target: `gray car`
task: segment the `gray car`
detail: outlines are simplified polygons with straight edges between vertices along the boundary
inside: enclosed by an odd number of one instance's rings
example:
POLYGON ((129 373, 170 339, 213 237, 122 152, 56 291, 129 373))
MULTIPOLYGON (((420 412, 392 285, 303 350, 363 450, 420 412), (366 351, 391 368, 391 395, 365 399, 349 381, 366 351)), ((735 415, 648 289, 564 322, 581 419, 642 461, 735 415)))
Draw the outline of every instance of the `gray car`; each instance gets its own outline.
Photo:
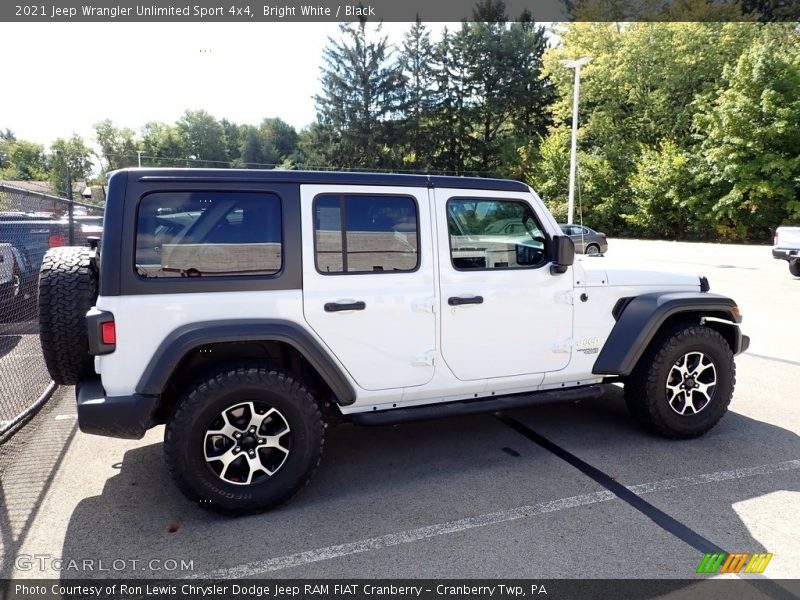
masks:
POLYGON ((570 237, 574 243, 576 252, 592 255, 604 254, 608 249, 608 241, 605 233, 598 232, 585 226, 573 224, 559 224, 564 233, 570 237))

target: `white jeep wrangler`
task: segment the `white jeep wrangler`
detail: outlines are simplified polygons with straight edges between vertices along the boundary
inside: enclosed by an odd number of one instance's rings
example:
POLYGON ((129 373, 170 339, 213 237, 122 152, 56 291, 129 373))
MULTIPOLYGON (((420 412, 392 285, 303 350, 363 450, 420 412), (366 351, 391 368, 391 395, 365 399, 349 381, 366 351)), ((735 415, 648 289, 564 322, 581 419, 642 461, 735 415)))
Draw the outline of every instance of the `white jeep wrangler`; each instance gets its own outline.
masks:
POLYGON ((41 346, 55 382, 77 386, 79 425, 85 433, 140 439, 148 428, 166 422, 164 449, 169 469, 186 496, 225 513, 266 509, 287 499, 307 482, 321 459, 326 425, 346 421, 369 426, 500 410, 555 400, 599 397, 603 383, 623 382, 628 406, 637 419, 661 435, 678 438, 698 436, 713 427, 727 410, 736 380, 733 356, 746 349, 750 340, 739 332, 739 310, 731 298, 710 294, 704 277, 610 268, 602 256, 574 260, 573 246, 531 188, 516 181, 429 176, 285 171, 133 169, 115 172, 110 178, 102 241, 91 248, 58 248, 47 252, 40 275, 41 346))

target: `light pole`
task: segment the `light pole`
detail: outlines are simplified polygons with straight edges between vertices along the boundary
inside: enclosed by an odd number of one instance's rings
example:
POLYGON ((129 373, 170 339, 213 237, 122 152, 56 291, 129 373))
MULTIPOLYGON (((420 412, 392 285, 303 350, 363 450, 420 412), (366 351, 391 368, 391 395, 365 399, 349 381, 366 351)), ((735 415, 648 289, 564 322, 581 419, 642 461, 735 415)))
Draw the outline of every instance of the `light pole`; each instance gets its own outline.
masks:
POLYGON ((579 95, 580 83, 580 71, 581 67, 591 61, 592 57, 583 57, 575 60, 564 60, 560 62, 566 67, 575 69, 573 109, 571 146, 570 173, 568 203, 568 223, 573 223, 574 211, 574 195, 576 174, 577 158, 577 140, 578 118, 579 95))
POLYGON ((138 161, 138 166, 140 169, 142 165, 141 162, 141 157, 144 151, 137 151, 138 161))

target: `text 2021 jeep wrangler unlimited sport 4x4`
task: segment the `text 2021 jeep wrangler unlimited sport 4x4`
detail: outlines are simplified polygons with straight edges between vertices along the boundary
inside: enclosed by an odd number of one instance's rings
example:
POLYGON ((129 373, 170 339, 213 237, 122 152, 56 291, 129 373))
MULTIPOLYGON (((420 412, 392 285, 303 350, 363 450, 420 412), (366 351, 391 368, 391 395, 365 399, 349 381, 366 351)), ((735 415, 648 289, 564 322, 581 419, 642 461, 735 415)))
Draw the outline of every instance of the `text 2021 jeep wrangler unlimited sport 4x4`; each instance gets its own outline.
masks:
POLYGON ((118 171, 111 176, 100 248, 57 248, 47 253, 40 275, 40 334, 47 364, 56 383, 76 385, 80 429, 88 433, 138 439, 153 425, 166 423, 164 448, 168 467, 185 495, 224 512, 263 510, 286 499, 306 483, 320 460, 326 424, 346 420, 365 425, 505 409, 556 397, 575 399, 598 396, 603 382, 624 382, 626 402, 637 419, 658 433, 678 439, 700 435, 714 426, 727 410, 736 380, 733 356, 747 348, 748 338, 739 332, 739 311, 732 299, 709 293, 705 277, 612 268, 604 257, 574 260, 573 246, 532 189, 519 182, 451 177, 317 172, 141 169, 118 171))

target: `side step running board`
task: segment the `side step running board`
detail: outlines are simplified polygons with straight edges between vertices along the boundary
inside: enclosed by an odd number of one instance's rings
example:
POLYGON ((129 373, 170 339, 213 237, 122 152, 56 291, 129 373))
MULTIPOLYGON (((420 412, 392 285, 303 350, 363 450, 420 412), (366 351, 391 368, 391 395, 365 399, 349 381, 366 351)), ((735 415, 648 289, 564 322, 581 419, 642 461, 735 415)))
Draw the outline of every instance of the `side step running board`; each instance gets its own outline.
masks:
POLYGON ((368 426, 388 425, 416 421, 493 412, 561 401, 572 401, 597 399, 603 395, 605 389, 603 385, 590 385, 588 386, 548 390, 540 392, 453 402, 442 404, 428 405, 371 412, 355 413, 350 418, 351 422, 357 425, 368 426))

